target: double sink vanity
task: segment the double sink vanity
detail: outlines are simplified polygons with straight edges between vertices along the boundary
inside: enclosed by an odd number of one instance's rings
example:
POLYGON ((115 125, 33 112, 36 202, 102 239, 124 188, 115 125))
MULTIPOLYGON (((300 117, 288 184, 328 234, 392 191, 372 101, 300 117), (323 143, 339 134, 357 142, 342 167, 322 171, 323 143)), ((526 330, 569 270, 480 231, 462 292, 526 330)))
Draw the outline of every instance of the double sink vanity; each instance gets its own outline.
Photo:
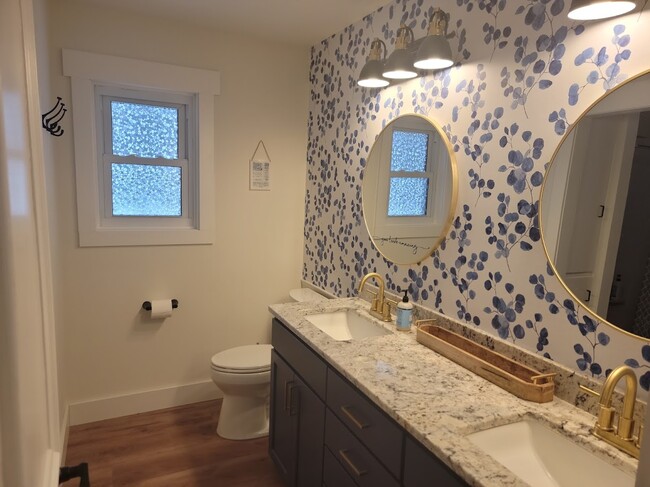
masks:
MULTIPOLYGON (((355 298, 273 305, 273 342, 270 453, 289 487, 439 486, 634 487, 641 432, 638 428, 646 406, 636 400, 637 376, 629 366, 614 368, 603 384, 483 332, 478 327, 466 326, 420 307, 420 318, 430 318, 416 330, 399 333, 391 322, 391 303, 385 300, 383 277, 373 272, 362 278, 359 293, 371 276, 379 283, 371 303, 355 298), (463 362, 464 353, 477 347, 465 339, 481 344, 483 362, 463 362), (435 340, 450 336, 453 342, 434 348, 435 340), (625 382, 625 396, 614 390, 625 382)), ((607 326, 618 326, 648 342, 648 320, 635 318, 637 297, 629 291, 642 289, 648 245, 625 242, 624 235, 637 240, 641 210, 626 212, 626 201, 643 202, 644 187, 627 186, 633 166, 634 143, 644 110, 650 75, 645 75, 614 89, 567 133, 546 174, 539 207, 543 244, 550 270, 571 297, 571 309, 581 308, 607 326)), ((440 124, 420 114, 405 114, 392 119, 376 138, 362 173, 362 207, 366 230, 377 254, 393 265, 413 265, 429 259, 448 233, 457 210, 458 176, 456 153, 440 124)), ((513 215, 538 218, 536 196, 513 215)), ((552 294, 537 282, 535 293, 548 301, 552 294)), ((479 177, 470 169, 471 186, 479 177)))
MULTIPOLYGON (((580 389, 572 371, 510 345, 487 340, 493 346, 512 348, 513 359, 555 376, 555 395, 550 402, 539 403, 523 400, 417 342, 415 330, 399 333, 392 324, 370 315, 368 302, 355 297, 314 302, 278 304, 269 307, 274 316, 272 334, 273 345, 270 442, 270 453, 287 486, 332 487, 433 486, 450 487, 473 486, 494 487, 517 486, 563 487, 576 485, 633 487, 637 460, 592 435, 596 403, 580 389)), ((438 315, 440 325, 475 338, 477 331, 438 315)), ((591 389, 600 387, 580 377, 591 389)))

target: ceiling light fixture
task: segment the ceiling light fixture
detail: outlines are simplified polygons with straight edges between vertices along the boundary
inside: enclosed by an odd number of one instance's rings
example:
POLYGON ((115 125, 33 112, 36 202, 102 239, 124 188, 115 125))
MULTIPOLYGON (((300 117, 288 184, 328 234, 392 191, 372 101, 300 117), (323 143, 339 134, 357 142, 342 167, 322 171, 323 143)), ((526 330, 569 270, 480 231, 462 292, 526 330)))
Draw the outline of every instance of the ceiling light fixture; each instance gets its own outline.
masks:
POLYGON ((627 13, 634 9, 636 5, 633 1, 625 0, 572 0, 568 17, 573 20, 598 20, 618 16, 627 13))
POLYGON ((416 77, 417 73, 413 67, 413 54, 407 49, 414 39, 413 31, 407 25, 402 24, 397 32, 395 49, 386 62, 383 74, 384 78, 395 79, 408 79, 416 77))
POLYGON ((448 24, 447 15, 440 8, 436 8, 431 17, 429 26, 428 35, 422 41, 417 51, 413 65, 419 69, 430 70, 443 69, 452 66, 453 62, 451 48, 446 37, 448 24))
POLYGON ((390 82, 382 77, 384 69, 384 62, 387 51, 384 42, 379 39, 374 39, 371 44, 370 51, 367 62, 362 69, 357 84, 363 87, 375 88, 384 87, 388 85, 390 82))

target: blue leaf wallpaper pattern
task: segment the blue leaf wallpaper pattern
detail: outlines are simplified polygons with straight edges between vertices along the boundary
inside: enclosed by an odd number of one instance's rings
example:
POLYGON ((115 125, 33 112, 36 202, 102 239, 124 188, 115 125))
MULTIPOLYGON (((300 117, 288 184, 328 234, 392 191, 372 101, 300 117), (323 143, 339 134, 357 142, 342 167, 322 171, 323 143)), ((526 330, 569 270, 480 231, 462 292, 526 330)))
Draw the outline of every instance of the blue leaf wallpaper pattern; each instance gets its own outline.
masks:
POLYGON ((650 69, 650 11, 644 11, 604 21, 579 23, 567 19, 568 0, 396 0, 312 48, 310 71, 311 97, 308 124, 308 167, 305 202, 303 279, 339 296, 354 296, 361 277, 370 271, 380 272, 391 291, 409 288, 415 302, 570 367, 578 373, 601 378, 623 362, 635 368, 645 391, 650 389, 650 343, 608 326, 573 300, 549 267, 540 234, 539 199, 544 176, 554 153, 571 126, 589 106, 617 85, 650 69), (375 138, 392 119, 413 112, 436 120, 451 142, 458 165, 459 198, 449 233, 433 255, 418 265, 398 266, 385 260, 371 242, 363 220, 361 193, 364 167, 375 138), (429 17, 437 6, 449 13, 452 51, 456 60, 453 67, 379 89, 358 88, 356 78, 367 57, 371 41, 377 36, 393 51, 394 36, 401 22, 413 28, 416 39, 425 35, 429 17))

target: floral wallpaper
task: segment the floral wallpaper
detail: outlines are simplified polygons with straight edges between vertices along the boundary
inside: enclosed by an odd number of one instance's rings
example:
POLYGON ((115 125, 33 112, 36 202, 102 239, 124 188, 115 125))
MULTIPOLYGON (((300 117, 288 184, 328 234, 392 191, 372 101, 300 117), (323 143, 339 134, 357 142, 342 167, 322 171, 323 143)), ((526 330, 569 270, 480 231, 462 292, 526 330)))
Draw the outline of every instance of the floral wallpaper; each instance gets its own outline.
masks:
POLYGON ((380 272, 393 292, 410 285, 414 301, 575 369, 579 373, 603 378, 612 369, 626 362, 637 369, 642 389, 650 389, 650 343, 630 336, 602 323, 565 291, 548 264, 540 236, 539 199, 546 168, 569 126, 594 102, 619 83, 650 69, 650 13, 648 9, 605 21, 577 22, 567 19, 569 0, 442 0, 396 0, 312 48, 310 75, 311 90, 303 279, 340 296, 355 295, 361 277, 371 271, 380 272), (384 260, 372 244, 362 219, 361 190, 364 166, 375 138, 390 120, 407 113, 418 113, 434 119, 442 126, 455 150, 459 176, 459 199, 451 229, 441 247, 432 256, 416 266, 398 266, 384 260), (389 53, 393 50, 395 33, 402 21, 413 29, 416 39, 425 35, 430 15, 436 6, 450 14, 449 31, 455 34, 451 41, 456 64, 451 68, 379 89, 360 88, 355 82, 376 36, 386 42, 389 53))

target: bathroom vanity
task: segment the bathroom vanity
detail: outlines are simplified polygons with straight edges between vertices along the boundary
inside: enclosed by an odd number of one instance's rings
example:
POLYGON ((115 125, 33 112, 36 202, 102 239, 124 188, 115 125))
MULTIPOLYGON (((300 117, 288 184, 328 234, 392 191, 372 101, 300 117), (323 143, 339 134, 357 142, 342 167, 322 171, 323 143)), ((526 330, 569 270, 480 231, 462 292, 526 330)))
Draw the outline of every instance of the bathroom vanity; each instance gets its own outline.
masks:
POLYGON ((328 487, 353 485, 385 487, 433 485, 423 479, 436 479, 434 485, 444 487, 459 487, 467 485, 432 454, 428 452, 407 434, 405 430, 373 404, 362 392, 333 369, 278 319, 274 319, 272 333, 274 350, 272 358, 272 391, 270 437, 270 453, 287 485, 323 485, 328 487))
POLYGON ((414 332, 400 333, 377 321, 389 333, 347 340, 336 340, 308 321, 311 315, 342 311, 367 314, 368 303, 355 297, 311 303, 290 303, 269 306, 273 315, 272 342, 273 346, 271 398, 270 453, 287 486, 459 487, 464 486, 500 487, 529 485, 472 442, 468 436, 480 431, 525 420, 536 422, 563 435, 607 464, 615 466, 633 486, 637 461, 590 435, 594 416, 557 397, 550 403, 540 404, 523 401, 416 342, 414 332))

